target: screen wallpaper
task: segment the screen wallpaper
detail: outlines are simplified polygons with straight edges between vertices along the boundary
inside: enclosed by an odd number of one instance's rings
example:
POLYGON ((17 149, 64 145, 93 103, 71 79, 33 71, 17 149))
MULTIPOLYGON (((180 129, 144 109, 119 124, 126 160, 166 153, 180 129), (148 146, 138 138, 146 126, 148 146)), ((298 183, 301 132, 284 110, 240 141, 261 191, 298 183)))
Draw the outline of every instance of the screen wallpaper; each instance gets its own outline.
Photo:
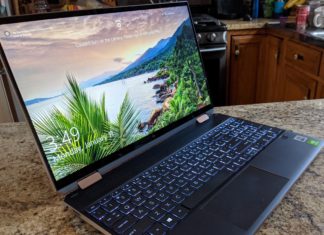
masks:
POLYGON ((128 145, 209 104, 209 99, 200 59, 195 42, 194 35, 186 6, 84 16, 0 25, 1 43, 10 66, 52 171, 57 181, 102 158, 109 157, 112 153, 128 145))

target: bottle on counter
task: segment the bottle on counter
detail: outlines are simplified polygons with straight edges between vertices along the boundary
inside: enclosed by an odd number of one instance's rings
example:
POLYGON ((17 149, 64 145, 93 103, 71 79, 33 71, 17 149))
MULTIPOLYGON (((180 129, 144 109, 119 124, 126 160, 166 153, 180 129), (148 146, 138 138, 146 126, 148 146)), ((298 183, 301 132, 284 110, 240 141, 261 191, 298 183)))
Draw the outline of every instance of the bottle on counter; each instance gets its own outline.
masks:
POLYGON ((284 8, 285 2, 282 0, 278 0, 274 2, 274 18, 280 18, 278 17, 282 16, 284 8))
POLYGON ((259 16, 259 0, 252 0, 252 15, 251 13, 252 18, 258 18, 259 16))
POLYGON ((273 10, 274 0, 265 0, 263 6, 263 13, 265 18, 271 18, 273 14, 273 10))

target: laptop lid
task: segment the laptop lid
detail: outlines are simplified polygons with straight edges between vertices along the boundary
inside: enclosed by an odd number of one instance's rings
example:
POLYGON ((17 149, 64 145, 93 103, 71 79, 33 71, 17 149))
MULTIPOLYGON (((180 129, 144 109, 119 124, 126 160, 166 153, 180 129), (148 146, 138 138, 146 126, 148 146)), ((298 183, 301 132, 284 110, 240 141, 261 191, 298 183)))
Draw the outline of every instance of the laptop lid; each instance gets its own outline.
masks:
POLYGON ((0 37, 2 58, 8 73, 12 79, 50 176, 57 190, 61 189, 102 167, 113 162, 211 108, 205 76, 187 3, 175 3, 71 12, 15 17, 0 21, 0 37))

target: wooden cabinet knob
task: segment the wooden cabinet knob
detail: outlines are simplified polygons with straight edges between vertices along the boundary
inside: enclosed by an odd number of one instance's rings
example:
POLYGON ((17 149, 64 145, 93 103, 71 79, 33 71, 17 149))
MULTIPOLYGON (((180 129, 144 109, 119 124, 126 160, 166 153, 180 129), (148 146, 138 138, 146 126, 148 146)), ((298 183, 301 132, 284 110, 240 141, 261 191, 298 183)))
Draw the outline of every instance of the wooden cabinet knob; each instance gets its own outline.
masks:
POLYGON ((298 60, 298 54, 294 54, 294 60, 298 60))

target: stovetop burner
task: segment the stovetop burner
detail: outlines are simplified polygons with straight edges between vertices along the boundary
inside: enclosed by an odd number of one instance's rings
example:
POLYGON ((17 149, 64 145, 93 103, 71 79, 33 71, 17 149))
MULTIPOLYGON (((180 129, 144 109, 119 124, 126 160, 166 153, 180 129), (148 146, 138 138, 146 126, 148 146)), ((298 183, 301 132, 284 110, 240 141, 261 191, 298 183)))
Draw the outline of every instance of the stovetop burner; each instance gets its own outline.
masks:
POLYGON ((194 25, 197 36, 197 39, 200 46, 208 47, 211 46, 215 47, 216 46, 224 46, 219 44, 226 44, 226 37, 227 29, 226 25, 217 19, 209 15, 205 14, 201 14, 199 15, 194 15, 193 18, 194 25))
POLYGON ((200 14, 198 15, 194 15, 193 18, 195 28, 197 32, 201 32, 220 31, 226 31, 227 29, 226 25, 217 19, 209 15, 205 14, 200 14))

